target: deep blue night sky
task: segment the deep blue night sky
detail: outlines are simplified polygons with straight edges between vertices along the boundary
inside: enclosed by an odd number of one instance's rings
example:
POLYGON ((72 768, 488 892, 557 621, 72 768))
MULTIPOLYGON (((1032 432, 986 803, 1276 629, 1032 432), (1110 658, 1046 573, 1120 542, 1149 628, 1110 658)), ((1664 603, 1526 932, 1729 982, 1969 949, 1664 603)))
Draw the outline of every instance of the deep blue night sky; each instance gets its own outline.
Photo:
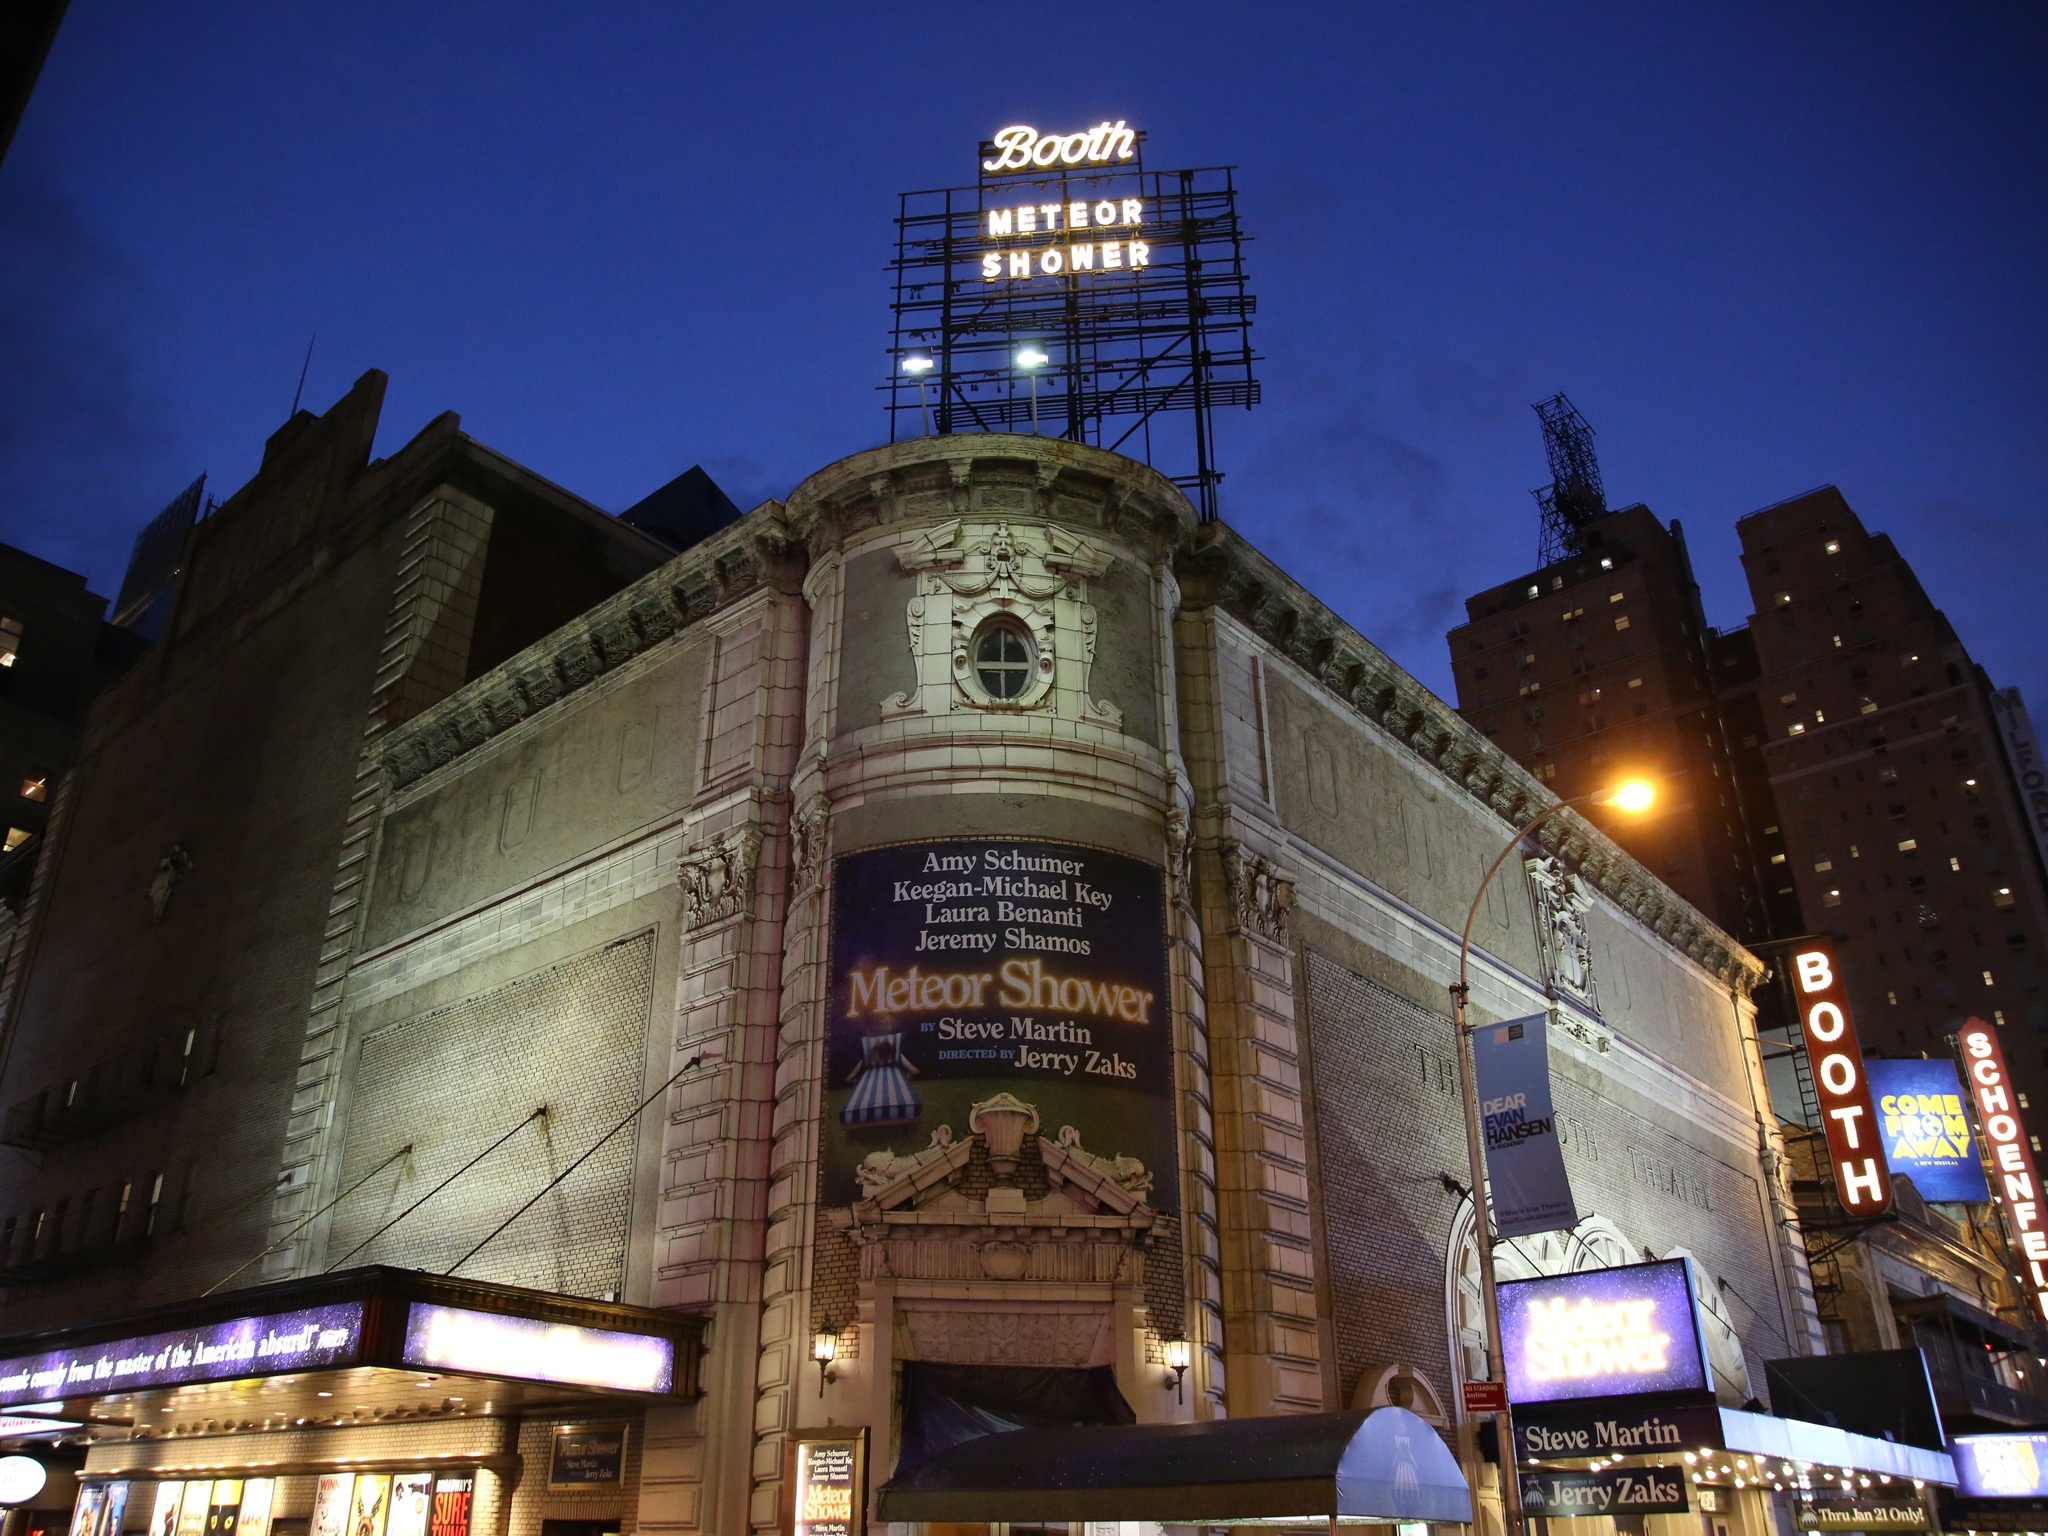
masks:
POLYGON ((886 434, 879 403, 895 193, 973 179, 975 142, 1009 121, 1062 129, 1122 116, 1149 131, 1148 165, 1238 165, 1268 403, 1223 421, 1224 514, 1438 691, 1449 689, 1442 636, 1464 596, 1532 565, 1543 458, 1531 402, 1563 388, 1595 424, 1609 498, 1685 519, 1715 623, 1744 618, 1733 519, 1828 480, 1901 547, 1982 663, 2048 710, 2040 588, 2048 570, 2048 211, 2048 11, 2001 5, 857 5, 214 3, 190 8, 75 0, 0 179, 0 538, 84 570, 111 595, 135 529, 201 469, 222 497, 245 479, 288 408, 309 332, 319 332, 306 401, 321 410, 367 367, 391 374, 380 454, 448 408, 481 440, 614 511, 699 460, 745 505, 886 434))

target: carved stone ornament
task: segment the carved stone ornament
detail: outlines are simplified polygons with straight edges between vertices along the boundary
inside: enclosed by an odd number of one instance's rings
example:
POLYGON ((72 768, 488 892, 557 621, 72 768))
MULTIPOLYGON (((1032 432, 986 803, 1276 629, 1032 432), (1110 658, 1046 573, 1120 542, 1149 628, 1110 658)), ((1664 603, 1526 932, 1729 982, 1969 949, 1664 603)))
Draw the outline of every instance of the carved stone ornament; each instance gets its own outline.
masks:
POLYGON ((150 880, 148 891, 152 912, 152 924, 159 924, 163 921, 176 886, 193 867, 191 858, 181 845, 173 844, 160 861, 150 880))
POLYGON ((1236 926, 1242 931, 1254 933, 1276 942, 1285 942, 1289 915, 1295 904, 1295 883, 1292 877, 1282 874, 1272 861, 1236 842, 1225 846, 1222 856, 1224 873, 1234 911, 1236 926))
POLYGON ((1177 806, 1166 815, 1167 867, 1170 895, 1177 900, 1192 902, 1193 895, 1190 877, 1190 857, 1192 849, 1192 822, 1190 814, 1185 807, 1177 806))
POLYGON ((686 928, 694 929, 744 914, 751 905, 757 856, 763 840, 757 827, 749 825, 728 830, 681 857, 677 875, 684 894, 686 928))
POLYGON ((791 828, 792 856, 794 863, 791 885, 791 898, 805 894, 822 882, 830 814, 830 802, 824 794, 814 794, 793 814, 791 828))
POLYGON ((1057 717, 1119 728, 1122 714, 1116 705, 1092 699, 1088 690, 1096 643, 1097 613, 1088 600, 1087 578, 1104 575, 1116 557, 1088 538, 1055 526, 1002 521, 954 520, 925 530, 896 548, 899 565, 917 578, 917 590, 907 607, 908 640, 917 678, 914 688, 883 700, 884 719, 940 715, 962 710, 1049 713, 1057 717), (999 699, 986 691, 977 676, 972 653, 977 635, 999 617, 1029 639, 1028 669, 1019 692, 999 699))
POLYGON ((1560 994, 1579 1000, 1597 1013, 1598 1003, 1591 942, 1585 919, 1595 904, 1593 896, 1580 876, 1552 854, 1523 860, 1535 909, 1547 982, 1560 994))

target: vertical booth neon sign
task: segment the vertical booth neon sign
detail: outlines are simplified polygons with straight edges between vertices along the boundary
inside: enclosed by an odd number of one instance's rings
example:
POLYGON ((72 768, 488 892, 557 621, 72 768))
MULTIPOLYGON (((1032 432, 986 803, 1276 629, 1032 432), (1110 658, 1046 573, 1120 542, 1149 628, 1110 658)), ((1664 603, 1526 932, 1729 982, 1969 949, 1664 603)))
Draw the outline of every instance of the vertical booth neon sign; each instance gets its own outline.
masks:
POLYGON ((2025 1133, 2017 1117, 2017 1105, 1996 1031, 1982 1019, 1971 1017, 1957 1036, 1982 1135, 1989 1145, 1996 1172, 1996 1187, 2018 1238, 2037 1308, 2048 1319, 2048 1220, 2044 1220, 2036 1172, 2025 1133))
POLYGON ((1882 1155, 1881 1130, 1864 1070, 1863 1057, 1840 979, 1838 961, 1831 945, 1817 941, 1792 953, 1793 982, 1841 1206, 1851 1215, 1873 1217, 1888 1211, 1892 1202, 1889 1171, 1882 1155))

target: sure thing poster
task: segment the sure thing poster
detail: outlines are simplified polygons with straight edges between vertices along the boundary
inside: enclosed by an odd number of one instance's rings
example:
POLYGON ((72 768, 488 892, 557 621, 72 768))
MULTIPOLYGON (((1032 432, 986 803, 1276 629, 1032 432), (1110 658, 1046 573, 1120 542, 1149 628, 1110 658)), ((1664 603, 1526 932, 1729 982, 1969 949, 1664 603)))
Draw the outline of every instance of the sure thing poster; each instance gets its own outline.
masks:
POLYGON ((971 1106, 1005 1091, 1035 1108, 1039 1136, 1056 1141, 1069 1126, 1089 1154, 1138 1159, 1152 1179, 1146 1201, 1161 1213, 1178 1210, 1171 1022, 1163 870, 1138 859, 1078 845, 988 838, 917 842, 844 855, 835 861, 832 962, 821 1186, 826 1205, 848 1205, 864 1196, 857 1173, 868 1158, 875 1169, 944 1141, 967 1140, 971 1106))

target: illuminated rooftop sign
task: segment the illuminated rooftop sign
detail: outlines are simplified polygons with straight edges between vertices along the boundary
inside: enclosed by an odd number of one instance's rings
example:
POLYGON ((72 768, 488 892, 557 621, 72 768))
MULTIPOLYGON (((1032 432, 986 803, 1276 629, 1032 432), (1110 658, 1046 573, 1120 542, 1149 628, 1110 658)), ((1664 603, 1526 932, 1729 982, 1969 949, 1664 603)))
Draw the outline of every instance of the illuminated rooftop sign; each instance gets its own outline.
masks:
POLYGON ((415 1301, 408 1312, 403 1358, 406 1364, 483 1375, 643 1393, 666 1393, 673 1389, 676 1347, 673 1340, 660 1336, 578 1326, 415 1301))
POLYGON ((1673 1260, 1500 1284, 1499 1301, 1509 1399, 1516 1404, 1653 1393, 1711 1392, 1711 1380, 1701 1342, 1687 1260, 1673 1260))
POLYGON ((1064 135, 1042 135, 1031 126, 1015 125, 997 131, 990 143, 996 155, 980 162, 983 173, 993 175, 1030 170, 1114 165, 1135 159, 1137 134, 1121 119, 1113 123, 1105 121, 1094 128, 1064 135))
POLYGON ((362 1339, 363 1303, 349 1303, 264 1315, 0 1360, 0 1407, 170 1385, 228 1380, 355 1363, 362 1339))

